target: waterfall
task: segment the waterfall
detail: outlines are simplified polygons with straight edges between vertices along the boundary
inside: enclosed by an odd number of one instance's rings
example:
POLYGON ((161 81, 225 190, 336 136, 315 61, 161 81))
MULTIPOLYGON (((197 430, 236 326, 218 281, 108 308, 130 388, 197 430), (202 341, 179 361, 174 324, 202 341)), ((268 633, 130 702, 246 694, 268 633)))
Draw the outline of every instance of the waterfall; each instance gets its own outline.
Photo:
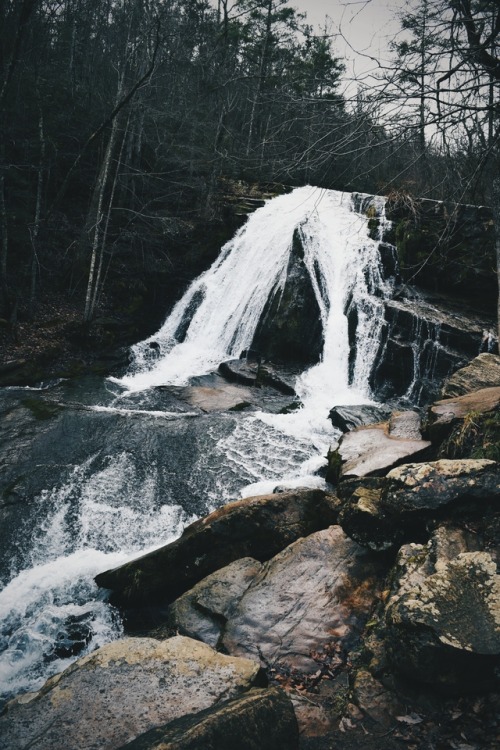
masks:
MULTIPOLYGON (((223 359, 240 356, 241 351, 251 346, 256 329, 268 299, 284 289, 295 230, 299 232, 304 251, 304 263, 309 273, 321 314, 324 333, 324 347, 320 365, 309 372, 299 385, 300 395, 305 400, 322 392, 326 397, 350 401, 369 398, 368 378, 378 347, 381 322, 380 308, 382 299, 390 294, 392 288, 381 273, 377 241, 368 238, 368 217, 355 211, 351 194, 305 186, 271 200, 251 215, 247 223, 222 250, 220 256, 210 269, 195 280, 158 332, 133 348, 133 362, 129 374, 117 381, 129 391, 137 391, 163 384, 186 384, 191 377, 213 371, 223 359), (356 333, 354 373, 350 384, 349 363, 348 308, 356 310, 358 322, 356 333)), ((383 224, 384 199, 373 198, 372 203, 383 224)))
MULTIPOLYGON (((377 241, 369 238, 367 213, 355 210, 353 195, 305 187, 266 202, 226 246, 213 266, 193 283, 156 334, 134 347, 131 369, 124 377, 99 384, 55 383, 52 397, 68 406, 41 429, 44 438, 31 447, 21 440, 14 486, 28 474, 33 485, 21 491, 30 502, 18 502, 16 521, 1 537, 8 566, 0 571, 0 699, 40 687, 46 679, 82 655, 122 634, 122 623, 92 579, 96 573, 175 539, 189 521, 241 495, 265 493, 280 484, 287 486, 325 486, 317 472, 335 435, 327 414, 333 404, 370 402, 369 377, 379 346, 383 302, 393 289, 382 273, 377 241), (156 384, 187 384, 192 377, 215 371, 221 361, 237 356, 252 343, 261 316, 271 295, 280 295, 286 282, 295 232, 300 237, 307 269, 321 315, 324 343, 321 360, 298 378, 295 388, 303 407, 290 415, 259 412, 196 414, 167 389, 155 389, 156 384)), ((0 405, 8 415, 19 409, 19 394, 0 392, 0 405)), ((383 199, 372 199, 371 207, 383 225, 383 199)))

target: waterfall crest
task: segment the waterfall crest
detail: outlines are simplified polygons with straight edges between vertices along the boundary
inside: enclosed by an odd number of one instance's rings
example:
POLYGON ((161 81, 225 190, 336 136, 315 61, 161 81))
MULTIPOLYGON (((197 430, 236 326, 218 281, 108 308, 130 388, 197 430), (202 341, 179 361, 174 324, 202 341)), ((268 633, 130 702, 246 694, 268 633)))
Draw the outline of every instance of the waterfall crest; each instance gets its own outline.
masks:
MULTIPOLYGON (((283 290, 295 231, 299 232, 304 250, 304 262, 310 276, 321 314, 324 333, 324 347, 320 365, 301 384, 301 396, 306 397, 316 389, 326 389, 352 399, 350 384, 360 393, 368 397, 368 376, 376 354, 379 340, 380 316, 376 313, 381 299, 390 293, 390 286, 381 275, 377 241, 368 238, 368 217, 354 211, 351 194, 305 186, 271 200, 251 215, 247 223, 223 248, 219 257, 212 267, 193 282, 158 332, 133 348, 133 361, 129 373, 117 381, 129 391, 138 391, 164 384, 186 384, 191 377, 213 371, 223 359, 240 356, 241 351, 251 346, 261 316, 269 297, 283 290), (349 375, 349 357, 348 312, 356 311, 356 356, 349 375)), ((374 198, 375 209, 382 219, 384 200, 374 198)))

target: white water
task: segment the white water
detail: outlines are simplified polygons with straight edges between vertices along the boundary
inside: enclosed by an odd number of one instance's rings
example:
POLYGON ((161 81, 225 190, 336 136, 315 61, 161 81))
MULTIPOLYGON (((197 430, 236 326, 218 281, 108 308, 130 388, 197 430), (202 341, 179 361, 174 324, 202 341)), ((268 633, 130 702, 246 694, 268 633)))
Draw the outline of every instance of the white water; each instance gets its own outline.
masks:
MULTIPOLYGON (((295 386, 304 408, 288 416, 263 413, 221 418, 225 424, 223 437, 207 419, 207 443, 200 450, 202 467, 212 483, 204 489, 213 506, 231 498, 236 477, 242 477, 239 486, 242 495, 265 493, 279 484, 290 486, 319 486, 324 483, 316 474, 335 435, 327 416, 332 405, 370 402, 368 379, 378 347, 382 318, 382 300, 392 292, 389 284, 381 279, 377 243, 368 238, 367 217, 352 211, 351 195, 305 187, 273 200, 255 212, 235 237, 224 247, 216 264, 191 285, 158 333, 134 347, 132 371, 116 382, 129 394, 134 394, 134 409, 118 397, 111 406, 96 404, 91 410, 150 425, 152 421, 170 423, 195 415, 141 407, 141 393, 159 384, 186 384, 191 377, 215 370, 221 361, 234 357, 250 345, 268 296, 283 289, 295 230, 299 230, 309 271, 321 312, 325 341, 321 361, 302 375, 295 386), (349 383, 349 347, 346 310, 349 304, 356 308, 358 319, 354 375, 349 383), (160 346, 159 357, 148 345, 154 341, 160 346), (186 335, 181 343, 175 337, 181 327, 186 335)), ((103 468, 93 455, 37 498, 34 511, 42 521, 24 554, 14 564, 0 597, 0 693, 5 695, 39 687, 45 679, 75 659, 53 648, 64 640, 68 619, 84 625, 85 653, 122 634, 121 624, 92 581, 95 574, 175 538, 190 519, 179 505, 157 504, 158 466, 148 465, 146 478, 138 468, 134 454, 126 451, 109 457, 103 468)))

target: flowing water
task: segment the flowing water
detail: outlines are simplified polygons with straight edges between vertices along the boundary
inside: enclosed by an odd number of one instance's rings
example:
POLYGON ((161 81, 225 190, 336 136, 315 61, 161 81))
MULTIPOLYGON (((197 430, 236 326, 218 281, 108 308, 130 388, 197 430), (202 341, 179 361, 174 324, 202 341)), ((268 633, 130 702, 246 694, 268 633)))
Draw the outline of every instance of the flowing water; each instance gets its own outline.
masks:
MULTIPOLYGON (((92 581, 95 574, 176 538, 188 522, 236 497, 270 491, 276 486, 322 486, 317 472, 335 435, 327 417, 332 405, 370 402, 368 379, 379 345, 383 301, 393 290, 381 273, 377 242, 368 238, 367 216, 354 212, 351 195, 305 187, 267 202, 224 247, 217 262, 193 283, 156 334, 133 348, 133 363, 125 375, 105 381, 93 378, 42 385, 39 389, 4 389, 0 395, 6 461, 1 476, 4 489, 0 541, 0 693, 3 698, 38 686, 79 656, 122 634, 121 619, 92 581), (221 361, 235 357, 251 345, 259 319, 271 294, 279 294, 285 284, 294 231, 299 231, 305 259, 321 312, 325 345, 320 362, 299 377, 295 386, 303 407, 291 414, 277 414, 275 410, 203 414, 176 397, 175 389, 156 386, 180 386, 216 370, 221 361), (357 310, 356 358, 351 368, 347 313, 357 310)), ((374 204, 383 221, 383 201, 374 204)))

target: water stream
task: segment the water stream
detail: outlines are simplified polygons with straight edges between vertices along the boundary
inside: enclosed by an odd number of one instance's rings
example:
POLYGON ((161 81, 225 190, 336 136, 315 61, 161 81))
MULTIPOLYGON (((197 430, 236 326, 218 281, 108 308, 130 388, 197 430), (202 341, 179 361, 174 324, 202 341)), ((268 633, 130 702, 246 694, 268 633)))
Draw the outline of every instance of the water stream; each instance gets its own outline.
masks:
MULTIPOLYGON (((2 389, 0 405, 6 447, 0 549, 0 691, 2 698, 36 688, 77 657, 122 634, 120 617, 93 583, 93 575, 176 538, 187 523, 236 497, 270 491, 277 485, 321 486, 323 482, 317 472, 335 435, 327 417, 332 405, 370 402, 368 379, 379 346, 382 302, 393 290, 381 273, 377 242, 368 237, 367 217, 354 211, 351 195, 305 187, 267 202, 222 249, 216 264, 194 282, 155 335, 133 347, 133 363, 122 377, 53 383, 34 389, 2 389), (303 408, 291 414, 277 414, 277 409, 205 414, 178 399, 174 391, 156 386, 189 384, 193 377, 214 372, 221 361, 237 356, 250 345, 268 297, 283 290, 295 230, 299 231, 307 266, 320 308, 324 333, 322 361, 299 376, 296 387, 303 408), (350 373, 347 312, 354 307, 357 313, 356 356, 350 373), (34 397, 51 406, 50 418, 35 411, 34 397)), ((383 200, 374 206, 383 219, 383 200)))

